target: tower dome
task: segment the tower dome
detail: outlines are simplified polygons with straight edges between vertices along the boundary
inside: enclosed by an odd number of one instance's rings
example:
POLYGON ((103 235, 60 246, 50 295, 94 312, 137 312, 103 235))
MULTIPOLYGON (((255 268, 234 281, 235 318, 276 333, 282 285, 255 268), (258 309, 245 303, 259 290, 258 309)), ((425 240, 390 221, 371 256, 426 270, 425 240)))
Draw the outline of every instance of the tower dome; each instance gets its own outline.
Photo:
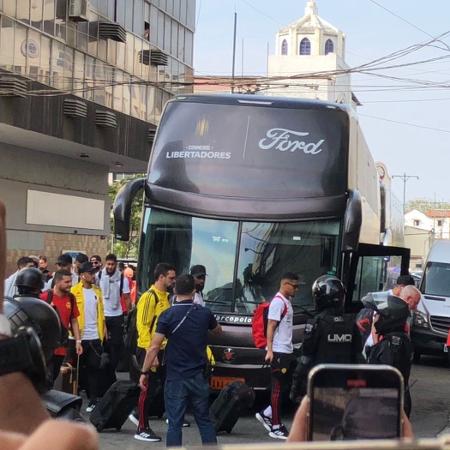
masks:
POLYGON ((318 8, 316 0, 308 0, 305 7, 305 12, 303 16, 291 24, 279 30, 277 34, 277 55, 292 56, 296 55, 301 56, 336 54, 339 58, 344 59, 344 54, 345 36, 339 29, 318 15, 318 8))
POLYGON ((304 15, 291 24, 280 29, 276 36, 276 48, 275 55, 269 56, 268 67, 268 75, 277 79, 267 91, 267 95, 275 95, 318 99, 347 104, 355 108, 358 104, 351 91, 351 83, 350 74, 345 72, 348 67, 345 62, 345 37, 343 32, 329 22, 319 16, 317 0, 306 0, 304 15), (324 77, 308 75, 325 72, 337 74, 324 77), (304 75, 294 79, 293 75, 304 75))

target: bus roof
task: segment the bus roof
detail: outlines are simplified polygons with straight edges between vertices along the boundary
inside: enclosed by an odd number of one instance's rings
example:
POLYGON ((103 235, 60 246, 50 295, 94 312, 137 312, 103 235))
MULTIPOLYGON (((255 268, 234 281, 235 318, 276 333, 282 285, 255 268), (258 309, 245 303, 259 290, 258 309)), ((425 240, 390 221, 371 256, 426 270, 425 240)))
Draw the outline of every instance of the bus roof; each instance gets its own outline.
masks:
POLYGON ((180 95, 169 101, 173 102, 182 101, 211 104, 218 104, 231 105, 236 104, 260 106, 271 106, 279 108, 291 108, 295 109, 300 107, 303 109, 330 109, 339 110, 350 114, 348 106, 341 104, 316 100, 282 97, 274 97, 257 95, 241 94, 214 94, 210 95, 200 94, 189 94, 187 95, 180 95))

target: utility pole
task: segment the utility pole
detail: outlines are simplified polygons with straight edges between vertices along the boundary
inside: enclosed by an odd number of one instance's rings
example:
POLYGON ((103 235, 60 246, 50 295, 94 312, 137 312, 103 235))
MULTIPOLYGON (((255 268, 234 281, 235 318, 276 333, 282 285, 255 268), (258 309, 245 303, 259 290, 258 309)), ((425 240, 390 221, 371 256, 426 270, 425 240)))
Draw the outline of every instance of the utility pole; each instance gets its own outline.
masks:
POLYGON ((414 175, 409 175, 405 173, 402 175, 392 175, 392 178, 399 178, 403 180, 403 214, 405 214, 406 204, 406 183, 411 179, 419 179, 419 177, 414 175))
POLYGON ((241 64, 241 73, 242 79, 244 76, 244 38, 242 38, 242 47, 241 64))
POLYGON ((235 12, 234 15, 234 27, 233 46, 232 67, 232 85, 231 92, 234 93, 235 85, 234 87, 235 77, 235 70, 236 50, 236 44, 237 24, 237 12, 235 12))

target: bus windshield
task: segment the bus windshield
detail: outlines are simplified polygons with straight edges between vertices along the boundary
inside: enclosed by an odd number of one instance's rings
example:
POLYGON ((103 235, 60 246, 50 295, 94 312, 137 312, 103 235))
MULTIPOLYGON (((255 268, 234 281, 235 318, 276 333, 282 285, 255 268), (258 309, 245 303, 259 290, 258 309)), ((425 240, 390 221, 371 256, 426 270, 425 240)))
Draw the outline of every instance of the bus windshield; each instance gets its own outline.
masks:
POLYGON ((429 262, 425 270, 421 287, 421 289, 424 294, 440 296, 446 297, 450 297, 450 264, 446 263, 429 262))
POLYGON ((277 223, 244 222, 202 218, 156 209, 147 208, 144 217, 140 254, 140 292, 147 290, 152 281, 152 272, 158 262, 167 262, 175 265, 179 273, 187 273, 192 265, 199 264, 206 266, 207 275, 205 288, 203 294, 207 306, 217 313, 251 314, 256 306, 265 299, 270 300, 277 291, 280 279, 284 272, 291 271, 298 273, 301 277, 300 288, 293 302, 294 309, 311 308, 311 285, 317 277, 326 273, 336 273, 338 261, 340 225, 339 220, 315 220, 299 222, 277 223))

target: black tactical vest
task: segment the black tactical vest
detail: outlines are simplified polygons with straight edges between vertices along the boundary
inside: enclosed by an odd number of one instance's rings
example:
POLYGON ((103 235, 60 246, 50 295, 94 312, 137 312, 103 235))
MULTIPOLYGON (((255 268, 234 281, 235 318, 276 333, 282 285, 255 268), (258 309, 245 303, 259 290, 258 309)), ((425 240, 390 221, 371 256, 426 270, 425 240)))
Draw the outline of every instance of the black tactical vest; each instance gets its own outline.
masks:
POLYGON ((352 363, 355 359, 355 355, 353 355, 354 343, 355 336, 354 335, 355 326, 354 317, 346 314, 342 315, 338 315, 322 313, 317 318, 317 326, 316 330, 318 342, 315 364, 326 363, 334 363, 347 364, 352 363))

